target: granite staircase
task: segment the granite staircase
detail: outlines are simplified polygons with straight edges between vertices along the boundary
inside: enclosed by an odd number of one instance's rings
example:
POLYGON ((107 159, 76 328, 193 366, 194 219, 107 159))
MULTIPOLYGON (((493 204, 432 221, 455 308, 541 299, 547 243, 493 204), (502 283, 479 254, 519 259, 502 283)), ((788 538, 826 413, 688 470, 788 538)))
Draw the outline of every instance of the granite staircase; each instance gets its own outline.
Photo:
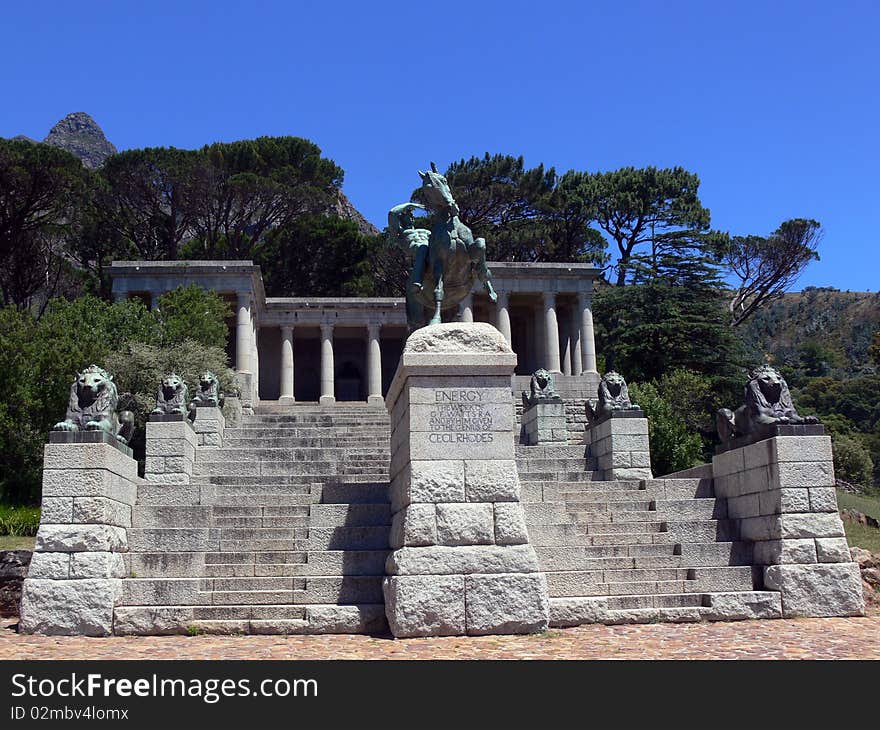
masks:
POLYGON ((388 483, 390 425, 385 409, 357 404, 329 409, 303 405, 281 409, 260 409, 235 428, 226 428, 223 448, 198 450, 190 491, 197 490, 197 505, 138 504, 133 535, 132 578, 125 581, 127 606, 171 606, 169 625, 185 623, 190 630, 221 633, 374 632, 386 628, 381 585, 387 553, 390 522, 388 483))
POLYGON ((529 534, 548 579, 552 626, 570 626, 589 622, 630 623, 746 618, 772 614, 779 594, 757 590, 750 545, 737 539, 735 523, 726 519, 725 500, 715 498, 710 479, 657 479, 637 481, 593 481, 593 464, 584 456, 585 446, 517 446, 517 460, 529 534))

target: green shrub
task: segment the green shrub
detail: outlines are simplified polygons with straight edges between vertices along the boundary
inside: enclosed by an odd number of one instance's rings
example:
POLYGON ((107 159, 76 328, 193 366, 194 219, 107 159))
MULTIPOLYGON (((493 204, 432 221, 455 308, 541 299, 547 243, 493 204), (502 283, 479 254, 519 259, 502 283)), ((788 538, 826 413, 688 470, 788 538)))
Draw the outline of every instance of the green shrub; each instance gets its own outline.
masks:
POLYGON ((208 347, 190 339, 173 345, 164 347, 133 342, 106 357, 106 367, 114 376, 120 395, 120 409, 134 410, 139 424, 143 423, 150 412, 155 406, 158 387, 163 377, 173 371, 185 381, 189 389, 189 398, 193 396, 198 385, 200 375, 206 370, 214 371, 220 381, 221 391, 231 396, 236 390, 235 373, 227 365, 227 357, 224 351, 216 347, 208 347))
POLYGON ((836 477, 849 483, 866 487, 870 487, 873 482, 873 473, 874 465, 869 451, 858 439, 848 436, 838 435, 833 438, 833 451, 834 465, 836 477))
POLYGON ((643 409, 648 419, 652 468, 655 475, 663 475, 692 467, 701 462, 703 451, 703 443, 700 435, 689 428, 687 422, 672 404, 661 396, 657 386, 653 383, 635 384, 630 385, 631 400, 643 409))
POLYGON ((225 320, 233 315, 231 307, 221 296, 212 291, 205 290, 195 284, 181 286, 160 296, 154 314, 160 324, 162 344, 166 346, 179 345, 188 339, 209 347, 224 349, 226 345, 228 330, 225 320))
POLYGON ((40 518, 40 509, 35 507, 21 506, 0 505, 0 536, 24 537, 36 535, 40 518))

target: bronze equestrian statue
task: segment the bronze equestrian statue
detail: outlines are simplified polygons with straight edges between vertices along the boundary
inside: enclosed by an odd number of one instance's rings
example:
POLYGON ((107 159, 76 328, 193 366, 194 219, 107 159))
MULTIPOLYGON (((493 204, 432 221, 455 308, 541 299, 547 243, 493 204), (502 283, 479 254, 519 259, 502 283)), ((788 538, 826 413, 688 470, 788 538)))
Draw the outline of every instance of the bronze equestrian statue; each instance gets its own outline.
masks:
POLYGON ((428 324, 440 324, 442 311, 455 308, 471 292, 475 278, 483 283, 491 301, 497 301, 497 295, 491 283, 491 273, 487 267, 485 238, 474 238, 472 230, 459 219, 459 209, 453 197, 447 179, 437 171, 436 165, 432 161, 430 172, 418 171, 422 180, 421 193, 426 205, 410 202, 395 206, 389 213, 388 238, 396 245, 411 255, 413 263, 407 283, 406 300, 408 323, 411 331, 423 326, 426 307, 433 313, 428 324), (416 227, 413 210, 426 209, 434 216, 431 230, 416 227))

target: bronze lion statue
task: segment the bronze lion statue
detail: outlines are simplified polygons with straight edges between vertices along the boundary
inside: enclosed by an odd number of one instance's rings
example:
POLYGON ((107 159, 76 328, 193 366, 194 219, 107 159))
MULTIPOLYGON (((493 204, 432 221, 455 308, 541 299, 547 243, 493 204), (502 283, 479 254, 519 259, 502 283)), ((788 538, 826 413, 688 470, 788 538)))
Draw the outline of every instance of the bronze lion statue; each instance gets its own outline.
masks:
POLYGON ((555 391, 553 375, 545 369, 541 368, 534 372, 530 381, 530 392, 522 391, 522 399, 525 408, 529 408, 532 403, 539 400, 561 400, 561 396, 555 391))
POLYGON ((206 371, 200 375, 198 387, 189 406, 190 411, 197 407, 222 407, 224 398, 220 390, 219 379, 212 371, 206 371))
POLYGON ((172 372, 164 377, 161 383, 157 394, 156 405, 152 412, 154 414, 185 414, 188 394, 188 389, 186 384, 181 377, 172 372))
POLYGON ((789 388, 784 378, 776 369, 769 365, 763 365, 750 372, 748 382, 744 389, 744 404, 735 411, 723 408, 717 412, 716 423, 721 443, 726 443, 740 436, 760 436, 769 434, 770 427, 779 424, 818 424, 819 420, 812 416, 803 417, 798 414, 793 404, 789 388))
POLYGON ((112 376, 97 365, 92 365, 78 374, 71 387, 65 420, 54 425, 52 431, 90 431, 101 430, 114 437, 123 444, 128 444, 134 429, 134 415, 129 411, 117 412, 118 392, 112 376))
POLYGON ((598 389, 598 397, 595 408, 587 402, 587 414, 591 421, 615 411, 632 410, 640 410, 639 406, 631 402, 627 384, 623 376, 615 371, 609 371, 602 377, 598 389))

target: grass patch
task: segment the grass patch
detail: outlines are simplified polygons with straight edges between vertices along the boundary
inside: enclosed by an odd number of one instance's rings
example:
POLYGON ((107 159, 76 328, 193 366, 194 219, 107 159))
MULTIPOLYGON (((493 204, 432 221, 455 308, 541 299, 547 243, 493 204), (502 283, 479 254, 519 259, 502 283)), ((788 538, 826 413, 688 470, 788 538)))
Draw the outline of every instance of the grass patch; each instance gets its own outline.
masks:
POLYGON ((20 537, 35 536, 39 525, 40 515, 40 509, 36 507, 4 505, 0 503, 0 536, 20 537))
POLYGON ((880 494, 875 493, 863 494, 855 494, 838 490, 837 494, 838 500, 838 505, 840 509, 853 509, 880 520, 880 494))
POLYGON ((33 537, 28 536, 22 537, 4 536, 0 536, 0 550, 33 550, 35 541, 33 537))
POLYGON ((873 552, 880 552, 880 529, 875 528, 860 524, 843 521, 845 532, 849 545, 853 547, 858 547, 873 552))

